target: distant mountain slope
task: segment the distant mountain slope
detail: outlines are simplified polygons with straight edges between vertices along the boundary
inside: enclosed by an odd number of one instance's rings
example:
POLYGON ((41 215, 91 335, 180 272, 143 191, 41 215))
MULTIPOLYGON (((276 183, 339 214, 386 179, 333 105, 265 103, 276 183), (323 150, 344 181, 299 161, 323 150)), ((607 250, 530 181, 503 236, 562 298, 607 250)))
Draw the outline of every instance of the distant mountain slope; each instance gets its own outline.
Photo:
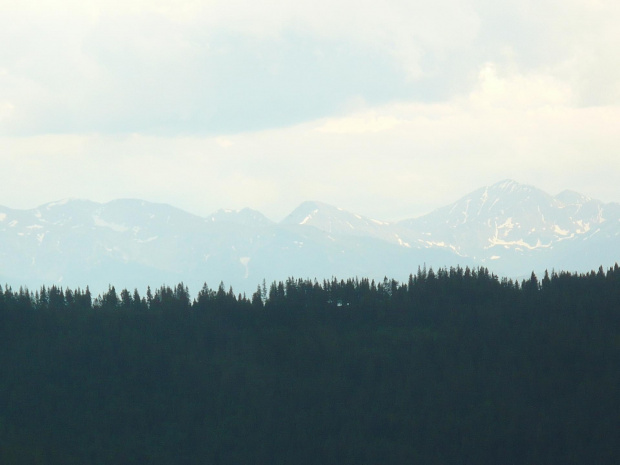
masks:
MULTIPOLYGON (((452 204, 419 218, 398 223, 408 229, 413 237, 424 236, 429 245, 445 244, 453 247, 457 253, 483 263, 495 262, 509 273, 514 267, 524 270, 527 265, 552 267, 557 263, 572 264, 564 255, 583 246, 582 242, 590 240, 592 250, 588 252, 602 259, 604 254, 607 259, 620 259, 620 244, 608 240, 618 236, 620 229, 620 205, 603 203, 574 192, 566 191, 556 196, 552 196, 534 187, 508 180, 479 189, 452 204), (605 254, 597 253, 597 248, 602 247, 600 240, 607 242, 605 254)), ((585 260, 574 260, 575 266, 582 269, 585 260)))
POLYGON ((296 225, 313 227, 330 234, 342 236, 368 237, 407 247, 398 234, 393 224, 361 216, 324 203, 306 201, 299 206, 279 224, 285 226, 296 225))
POLYGON ((291 276, 317 279, 358 276, 380 279, 387 276, 403 280, 419 266, 485 265, 498 274, 514 277, 528 275, 531 271, 555 268, 583 271, 620 261, 620 203, 606 204, 569 190, 552 196, 534 187, 507 180, 477 190, 451 204, 421 217, 394 223, 378 221, 319 202, 304 202, 280 223, 274 223, 259 212, 247 208, 239 211, 221 210, 203 219, 168 205, 125 199, 102 204, 83 200, 66 200, 47 204, 33 210, 16 210, 0 206, 0 277, 12 286, 26 285, 32 288, 53 284, 73 287, 89 285, 96 293, 106 289, 108 284, 144 290, 147 285, 175 284, 182 281, 196 293, 205 281, 214 287, 221 281, 241 292, 252 292, 261 281, 283 280, 291 276))

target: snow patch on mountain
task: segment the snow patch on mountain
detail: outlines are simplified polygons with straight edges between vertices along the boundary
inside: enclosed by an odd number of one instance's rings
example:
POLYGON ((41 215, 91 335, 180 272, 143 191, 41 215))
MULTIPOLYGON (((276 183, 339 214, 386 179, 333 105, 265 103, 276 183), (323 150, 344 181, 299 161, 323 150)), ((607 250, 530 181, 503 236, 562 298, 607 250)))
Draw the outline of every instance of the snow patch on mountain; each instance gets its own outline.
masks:
POLYGON ((497 246, 503 246, 507 248, 516 246, 517 247, 523 247, 530 250, 533 250, 541 248, 548 248, 552 246, 552 243, 546 244, 542 244, 539 238, 534 246, 526 242, 522 239, 511 241, 507 241, 500 239, 496 236, 488 239, 490 244, 487 249, 497 246))
POLYGON ((158 236, 152 236, 145 239, 138 239, 137 242, 140 243, 148 243, 156 240, 160 237, 158 236))
POLYGON ((579 234, 584 234, 588 232, 591 228, 589 223, 584 223, 583 220, 579 220, 575 222, 579 227, 580 228, 575 231, 579 234))
POLYGON ((395 234, 395 238, 397 239, 399 245, 407 248, 411 248, 411 245, 408 243, 404 241, 400 238, 398 234, 395 234))
POLYGON ((501 233, 503 237, 507 237, 510 233, 518 224, 513 223, 513 218, 512 217, 508 217, 502 224, 496 226, 496 230, 495 237, 498 237, 500 233, 500 230, 502 230, 501 233))
POLYGON ((45 206, 46 209, 49 210, 53 208, 67 205, 70 201, 72 199, 66 198, 68 199, 63 199, 58 201, 47 203, 45 206))
POLYGON ((93 215, 92 218, 95 225, 101 227, 107 228, 117 232, 127 232, 130 228, 125 225, 109 222, 96 215, 93 215))
POLYGON ((318 209, 314 209, 312 213, 306 216, 299 224, 302 225, 306 224, 307 222, 311 220, 313 215, 317 214, 319 211, 318 209))
POLYGON ((247 279, 249 276, 249 263, 251 259, 251 257, 249 257, 243 256, 245 257, 240 257, 239 262, 244 266, 245 270, 244 279, 247 279))

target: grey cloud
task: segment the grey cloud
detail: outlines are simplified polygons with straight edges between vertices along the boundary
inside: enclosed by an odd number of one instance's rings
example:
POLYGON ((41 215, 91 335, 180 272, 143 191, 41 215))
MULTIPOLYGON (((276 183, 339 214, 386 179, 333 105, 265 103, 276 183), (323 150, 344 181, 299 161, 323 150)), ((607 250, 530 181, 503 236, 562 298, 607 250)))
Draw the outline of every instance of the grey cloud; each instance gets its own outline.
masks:
POLYGON ((120 9, 119 14, 71 15, 71 8, 61 14, 48 16, 34 12, 5 18, 5 24, 14 21, 14 28, 4 28, 5 40, 0 52, 9 58, 0 82, 0 101, 16 108, 0 129, 4 135, 29 135, 42 133, 139 132, 171 134, 188 133, 208 134, 241 132, 293 124, 340 112, 357 99, 372 105, 398 100, 432 101, 444 97, 455 78, 438 72, 449 59, 436 51, 449 53, 459 41, 443 37, 459 22, 449 7, 445 26, 436 8, 397 2, 379 8, 361 5, 324 3, 324 11, 308 2, 278 4, 281 14, 245 4, 233 10, 217 2, 202 5, 195 18, 179 20, 156 9, 120 9), (421 69, 420 75, 412 80, 411 69, 421 69))
POLYGON ((518 74, 545 74, 574 88, 576 102, 582 105, 616 103, 620 97, 620 59, 611 44, 620 41, 617 25, 618 13, 609 2, 590 3, 578 0, 556 1, 489 0, 389 1, 380 4, 355 1, 276 1, 267 6, 256 2, 204 2, 187 0, 170 7, 164 2, 91 2, 89 7, 66 1, 51 2, 65 9, 1 11, 0 29, 0 134, 25 136, 44 133, 108 133, 191 134, 208 135, 245 132, 285 126, 346 112, 356 101, 371 106, 398 101, 435 102, 451 100, 455 95, 467 95, 476 84, 480 69, 489 61, 518 74))

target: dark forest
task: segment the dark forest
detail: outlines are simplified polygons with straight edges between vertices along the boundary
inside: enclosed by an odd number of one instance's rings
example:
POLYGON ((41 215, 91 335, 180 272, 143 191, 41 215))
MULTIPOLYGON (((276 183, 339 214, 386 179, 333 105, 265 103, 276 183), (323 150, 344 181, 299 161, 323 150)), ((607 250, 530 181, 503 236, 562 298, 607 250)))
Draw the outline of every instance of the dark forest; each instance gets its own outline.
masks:
POLYGON ((496 277, 485 268, 420 269, 405 282, 358 279, 319 281, 293 278, 259 287, 252 296, 236 295, 232 289, 203 287, 193 299, 184 284, 140 292, 110 289, 96 298, 88 290, 45 287, 36 290, 0 288, 0 464, 416 464, 615 464, 620 462, 620 267, 586 273, 551 272, 519 282, 496 277))

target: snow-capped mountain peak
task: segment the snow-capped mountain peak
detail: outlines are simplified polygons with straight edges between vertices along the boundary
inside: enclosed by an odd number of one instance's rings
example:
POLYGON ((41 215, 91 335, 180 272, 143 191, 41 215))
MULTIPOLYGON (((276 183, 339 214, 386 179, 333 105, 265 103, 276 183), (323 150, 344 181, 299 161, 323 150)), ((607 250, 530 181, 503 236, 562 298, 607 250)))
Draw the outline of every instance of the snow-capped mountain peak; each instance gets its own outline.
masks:
POLYGON ((398 238, 390 223, 368 218, 321 202, 310 201, 301 203, 298 207, 279 224, 283 226, 311 227, 330 234, 336 234, 344 236, 361 236, 377 238, 392 243, 398 243, 398 238))
POLYGON ((619 217, 615 204, 607 205, 575 192, 566 191, 554 197, 539 189, 510 180, 505 180, 490 186, 479 189, 449 205, 422 217, 399 223, 414 235, 425 235, 428 244, 448 244, 461 254, 484 261, 501 260, 505 263, 508 256, 512 260, 521 260, 518 256, 531 261, 534 255, 561 245, 565 247, 565 241, 584 240, 589 238, 608 217, 619 217))

